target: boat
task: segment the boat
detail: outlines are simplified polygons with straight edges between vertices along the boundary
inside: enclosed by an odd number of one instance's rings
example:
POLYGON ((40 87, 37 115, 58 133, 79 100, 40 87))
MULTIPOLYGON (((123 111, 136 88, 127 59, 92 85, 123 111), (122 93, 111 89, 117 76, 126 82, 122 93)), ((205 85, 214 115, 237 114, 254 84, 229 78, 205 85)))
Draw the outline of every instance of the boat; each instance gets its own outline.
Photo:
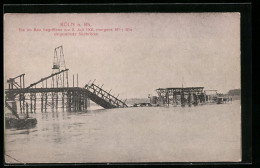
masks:
POLYGON ((17 119, 19 118, 9 117, 5 117, 5 127, 8 128, 16 128, 20 129, 25 128, 34 128, 32 127, 36 126, 37 122, 36 118, 31 118, 31 117, 20 119, 22 118, 17 119))

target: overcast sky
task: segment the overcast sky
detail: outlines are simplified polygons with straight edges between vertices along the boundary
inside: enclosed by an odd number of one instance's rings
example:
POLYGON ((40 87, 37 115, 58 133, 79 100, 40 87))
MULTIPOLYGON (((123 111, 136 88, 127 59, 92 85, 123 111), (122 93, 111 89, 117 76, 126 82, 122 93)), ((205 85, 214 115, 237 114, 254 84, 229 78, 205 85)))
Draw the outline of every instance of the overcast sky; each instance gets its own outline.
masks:
MULTIPOLYGON (((79 74, 79 83, 82 87, 90 80, 96 79, 96 84, 104 84, 103 88, 107 90, 112 89, 112 93, 116 95, 120 94, 119 98, 147 97, 148 94, 155 94, 154 90, 157 88, 172 87, 181 87, 183 82, 183 87, 202 86, 206 89, 216 89, 220 92, 226 92, 230 89, 240 88, 240 13, 155 13, 151 14, 147 13, 129 13, 127 14, 6 14, 4 20, 4 43, 5 79, 25 73, 25 80, 26 86, 52 73, 52 69, 54 48, 63 45, 64 55, 69 74, 70 86, 72 85, 72 74, 79 74), (41 29, 46 28, 61 28, 60 22, 71 22, 76 24, 81 24, 82 29, 84 23, 90 23, 92 28, 131 28, 132 32, 99 32, 97 36, 73 36, 59 37, 47 32, 19 32, 19 28, 37 28, 41 29)), ((77 25, 73 28, 78 29, 77 25)))

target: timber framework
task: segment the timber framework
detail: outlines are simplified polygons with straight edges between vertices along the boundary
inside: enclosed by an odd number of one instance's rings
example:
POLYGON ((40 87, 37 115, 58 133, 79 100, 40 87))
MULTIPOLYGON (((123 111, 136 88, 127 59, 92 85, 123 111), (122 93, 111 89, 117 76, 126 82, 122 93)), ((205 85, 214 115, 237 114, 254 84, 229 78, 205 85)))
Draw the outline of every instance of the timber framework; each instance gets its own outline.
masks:
POLYGON ((54 60, 51 75, 43 78, 25 87, 25 73, 12 78, 7 79, 8 89, 5 89, 5 101, 6 107, 12 111, 13 113, 18 110, 22 113, 28 112, 36 112, 38 108, 43 112, 49 109, 56 110, 60 109, 68 111, 86 111, 89 105, 89 100, 91 100, 104 108, 108 109, 113 108, 122 108, 127 107, 126 103, 118 98, 118 97, 111 94, 111 90, 109 91, 102 89, 103 85, 101 86, 95 84, 95 79, 93 82, 89 81, 89 83, 82 87, 78 87, 78 74, 76 81, 73 74, 73 85, 69 87, 69 81, 68 76, 69 69, 66 68, 64 56, 63 52, 63 48, 64 47, 60 46, 54 49, 54 60))

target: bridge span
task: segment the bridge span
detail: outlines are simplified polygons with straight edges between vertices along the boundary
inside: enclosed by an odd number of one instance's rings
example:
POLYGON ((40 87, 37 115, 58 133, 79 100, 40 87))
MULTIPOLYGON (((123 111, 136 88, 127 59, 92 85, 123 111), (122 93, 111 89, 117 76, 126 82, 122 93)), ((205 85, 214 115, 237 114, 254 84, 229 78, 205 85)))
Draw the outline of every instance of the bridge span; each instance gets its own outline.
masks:
POLYGON ((71 88, 69 85, 68 75, 69 69, 66 68, 65 63, 63 52, 63 48, 64 47, 60 46, 54 49, 54 59, 52 71, 52 74, 37 81, 25 87, 25 73, 12 78, 7 79, 8 89, 5 89, 5 101, 6 107, 10 109, 13 113, 19 109, 20 113, 31 112, 36 112, 36 110, 40 105, 41 112, 45 111, 49 108, 53 110, 60 108, 67 111, 86 111, 89 105, 89 100, 93 100, 92 101, 106 109, 117 108, 123 108, 127 107, 126 103, 110 93, 102 88, 95 84, 95 79, 91 84, 90 82, 83 87, 78 87, 78 75, 76 80, 77 84, 75 87, 74 84, 74 74, 73 77, 73 85, 71 88))

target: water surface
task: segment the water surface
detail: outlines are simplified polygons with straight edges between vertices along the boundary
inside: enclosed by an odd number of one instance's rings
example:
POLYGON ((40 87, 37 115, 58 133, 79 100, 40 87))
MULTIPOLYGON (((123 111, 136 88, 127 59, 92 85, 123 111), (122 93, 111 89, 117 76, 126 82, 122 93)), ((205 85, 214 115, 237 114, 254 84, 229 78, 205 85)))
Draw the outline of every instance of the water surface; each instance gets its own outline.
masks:
POLYGON ((239 101, 233 101, 233 104, 209 105, 204 105, 188 107, 145 107, 118 109, 108 109, 90 110, 86 112, 38 112, 30 115, 37 118, 38 122, 35 128, 28 129, 5 129, 5 142, 6 162, 11 163, 75 163, 98 162, 166 162, 205 161, 241 161, 241 113, 239 101))

